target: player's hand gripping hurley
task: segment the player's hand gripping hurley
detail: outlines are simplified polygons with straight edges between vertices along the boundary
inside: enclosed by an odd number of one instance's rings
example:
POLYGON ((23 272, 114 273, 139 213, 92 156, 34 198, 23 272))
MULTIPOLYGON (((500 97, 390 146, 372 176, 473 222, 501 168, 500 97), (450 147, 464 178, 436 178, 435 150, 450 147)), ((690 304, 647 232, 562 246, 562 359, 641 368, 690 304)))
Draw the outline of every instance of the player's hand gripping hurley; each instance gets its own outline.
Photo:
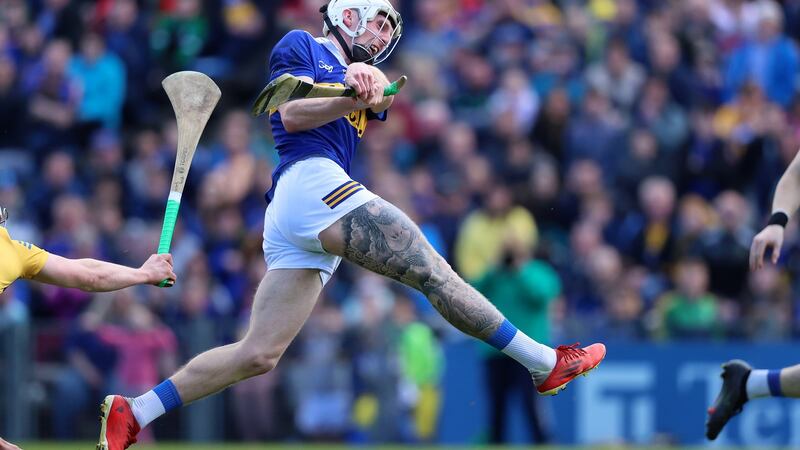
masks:
MULTIPOLYGON (((356 90, 352 87, 337 87, 308 83, 290 74, 283 74, 265 86, 257 98, 251 110, 252 116, 258 116, 274 109, 283 104, 293 100, 308 98, 356 97, 356 90)), ((403 75, 397 80, 384 87, 383 96, 389 96, 397 94, 407 81, 407 77, 403 75)))
MULTIPOLYGON (((170 192, 168 200, 158 248, 158 254, 169 252, 182 194, 188 173, 198 142, 207 122, 221 95, 219 87, 206 75, 198 72, 190 71, 181 71, 166 77, 161 83, 169 98, 176 116, 178 136, 177 143, 177 152, 170 192)), ((159 287, 168 287, 175 283, 171 280, 164 280, 159 283, 159 287)))

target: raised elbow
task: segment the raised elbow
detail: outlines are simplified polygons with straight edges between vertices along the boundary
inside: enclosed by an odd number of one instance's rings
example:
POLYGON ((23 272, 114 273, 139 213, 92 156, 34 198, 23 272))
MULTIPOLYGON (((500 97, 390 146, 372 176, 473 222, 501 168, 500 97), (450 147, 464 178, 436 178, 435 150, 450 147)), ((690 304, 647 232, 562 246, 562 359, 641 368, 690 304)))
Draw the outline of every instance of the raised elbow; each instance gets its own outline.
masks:
POLYGON ((284 129, 288 133, 293 133, 298 132, 303 130, 299 121, 294 118, 291 114, 282 114, 281 119, 284 129))

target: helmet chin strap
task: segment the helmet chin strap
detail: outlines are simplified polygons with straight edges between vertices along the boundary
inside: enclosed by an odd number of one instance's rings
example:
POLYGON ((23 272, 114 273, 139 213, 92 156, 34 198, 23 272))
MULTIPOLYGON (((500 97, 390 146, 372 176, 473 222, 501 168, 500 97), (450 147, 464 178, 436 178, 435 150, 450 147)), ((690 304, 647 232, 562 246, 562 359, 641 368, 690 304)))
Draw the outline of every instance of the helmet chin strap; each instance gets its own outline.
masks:
POLYGON ((354 42, 353 45, 352 52, 351 50, 352 56, 349 58, 354 62, 362 62, 368 64, 372 64, 374 60, 374 57, 364 45, 358 44, 354 42))
POLYGON ((374 57, 365 46, 353 42, 352 49, 348 44, 337 27, 333 25, 327 13, 327 5, 324 5, 320 10, 323 14, 324 20, 330 32, 336 39, 342 48, 347 58, 350 62, 360 62, 368 64, 372 64, 374 57))

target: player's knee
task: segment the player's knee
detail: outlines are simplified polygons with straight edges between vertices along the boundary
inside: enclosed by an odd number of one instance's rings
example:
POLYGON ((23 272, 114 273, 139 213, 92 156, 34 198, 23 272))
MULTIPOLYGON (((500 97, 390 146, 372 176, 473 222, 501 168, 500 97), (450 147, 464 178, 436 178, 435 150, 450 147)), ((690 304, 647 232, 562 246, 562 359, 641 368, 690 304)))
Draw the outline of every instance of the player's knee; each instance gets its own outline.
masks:
POLYGON ((432 265, 431 269, 420 274, 421 277, 420 284, 422 292, 427 295, 430 290, 443 285, 455 276, 457 276, 453 270, 443 258, 439 257, 437 262, 432 265))
POLYGON ((427 291, 433 288, 443 285, 445 281, 448 277, 446 273, 441 271, 433 270, 427 277, 424 281, 423 288, 423 292, 427 294, 427 291))
POLYGON ((444 258, 437 254, 437 264, 435 265, 436 269, 434 271, 439 276, 443 278, 448 278, 453 276, 457 276, 454 270, 450 265, 444 258))

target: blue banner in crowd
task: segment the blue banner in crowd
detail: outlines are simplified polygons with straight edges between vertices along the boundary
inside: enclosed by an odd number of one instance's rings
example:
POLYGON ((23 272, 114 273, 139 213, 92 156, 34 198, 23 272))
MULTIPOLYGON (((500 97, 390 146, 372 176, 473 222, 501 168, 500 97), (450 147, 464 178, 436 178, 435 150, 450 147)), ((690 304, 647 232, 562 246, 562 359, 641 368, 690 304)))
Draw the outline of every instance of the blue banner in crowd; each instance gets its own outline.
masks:
MULTIPOLYGON (((586 378, 579 378, 557 397, 541 399, 540 404, 548 418, 556 443, 573 444, 631 443, 635 444, 668 443, 673 442, 686 445, 800 446, 800 400, 770 398, 749 402, 743 413, 732 420, 715 442, 709 443, 704 436, 705 411, 713 401, 721 385, 720 366, 726 359, 741 358, 758 368, 777 368, 800 363, 800 354, 795 343, 770 344, 612 344, 608 345, 608 358, 586 378)), ((488 411, 485 382, 480 354, 473 343, 459 343, 448 348, 446 377, 443 385, 445 400, 440 422, 440 440, 445 443, 473 443, 485 440, 488 428, 488 411)), ((528 440, 528 430, 519 404, 512 404, 506 432, 514 444, 528 440)))

